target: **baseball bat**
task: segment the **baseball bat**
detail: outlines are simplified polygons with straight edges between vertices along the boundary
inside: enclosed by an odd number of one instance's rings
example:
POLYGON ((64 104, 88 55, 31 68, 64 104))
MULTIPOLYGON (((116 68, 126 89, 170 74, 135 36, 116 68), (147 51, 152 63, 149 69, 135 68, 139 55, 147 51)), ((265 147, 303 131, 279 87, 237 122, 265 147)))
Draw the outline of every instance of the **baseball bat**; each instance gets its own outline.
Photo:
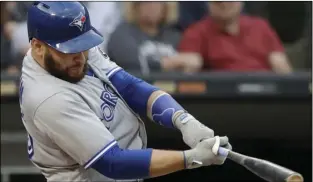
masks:
POLYGON ((261 178, 269 182, 303 182, 304 180, 301 174, 281 166, 268 161, 257 158, 252 157, 235 152, 219 146, 218 151, 217 151, 219 155, 226 157, 231 160, 239 164, 261 178))

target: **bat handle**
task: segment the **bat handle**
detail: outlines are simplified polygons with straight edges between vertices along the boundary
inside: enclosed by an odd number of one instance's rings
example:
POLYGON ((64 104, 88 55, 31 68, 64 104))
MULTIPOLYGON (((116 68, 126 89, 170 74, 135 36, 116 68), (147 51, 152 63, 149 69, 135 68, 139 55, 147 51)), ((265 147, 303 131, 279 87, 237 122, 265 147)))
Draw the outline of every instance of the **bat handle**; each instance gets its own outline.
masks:
POLYGON ((220 147, 220 140, 219 136, 215 136, 216 140, 215 143, 212 148, 212 152, 216 155, 218 155, 222 156, 227 157, 229 153, 229 150, 223 147, 220 147))
POLYGON ((229 150, 225 148, 221 147, 219 147, 217 152, 219 156, 220 155, 226 157, 228 156, 229 152, 229 150))

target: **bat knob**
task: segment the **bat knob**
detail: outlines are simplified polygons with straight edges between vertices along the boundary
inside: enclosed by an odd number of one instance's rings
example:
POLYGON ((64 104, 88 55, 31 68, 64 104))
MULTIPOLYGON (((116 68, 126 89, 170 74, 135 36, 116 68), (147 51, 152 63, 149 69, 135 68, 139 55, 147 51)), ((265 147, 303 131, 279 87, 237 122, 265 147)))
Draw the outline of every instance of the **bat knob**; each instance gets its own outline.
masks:
POLYGON ((301 174, 297 173, 295 173, 291 175, 286 179, 286 182, 304 182, 304 179, 301 174))

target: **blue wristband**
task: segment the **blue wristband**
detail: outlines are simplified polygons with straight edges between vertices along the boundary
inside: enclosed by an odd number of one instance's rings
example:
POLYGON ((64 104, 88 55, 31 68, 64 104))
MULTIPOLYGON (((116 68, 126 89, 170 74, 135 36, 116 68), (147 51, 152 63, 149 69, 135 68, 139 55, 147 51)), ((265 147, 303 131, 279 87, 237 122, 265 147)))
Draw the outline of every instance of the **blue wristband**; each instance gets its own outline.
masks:
POLYGON ((171 96, 165 93, 156 98, 152 105, 152 119, 159 124, 169 128, 175 128, 173 124, 173 115, 178 111, 185 111, 183 107, 176 102, 171 96))

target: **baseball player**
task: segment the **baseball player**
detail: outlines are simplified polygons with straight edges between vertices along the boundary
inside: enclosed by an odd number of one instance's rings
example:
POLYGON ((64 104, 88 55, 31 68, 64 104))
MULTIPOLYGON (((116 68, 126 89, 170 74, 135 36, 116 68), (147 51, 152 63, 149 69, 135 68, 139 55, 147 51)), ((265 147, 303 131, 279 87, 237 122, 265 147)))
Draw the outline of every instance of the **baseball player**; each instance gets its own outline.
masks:
POLYGON ((102 42, 103 38, 91 25, 89 14, 85 6, 78 2, 35 2, 28 11, 28 32, 31 48, 24 57, 20 85, 20 104, 23 123, 28 133, 28 151, 29 157, 33 164, 38 167, 49 182, 56 181, 75 181, 80 182, 103 181, 139 181, 175 172, 181 170, 216 164, 221 165, 225 159, 211 152, 213 145, 223 146, 232 149, 227 137, 214 137, 214 131, 203 125, 174 100, 170 95, 151 85, 131 75, 113 62, 97 46, 102 42), (181 132, 185 143, 192 148, 184 151, 178 151, 162 150, 147 148, 147 137, 144 125, 141 119, 146 117, 165 127, 172 128, 181 132))

